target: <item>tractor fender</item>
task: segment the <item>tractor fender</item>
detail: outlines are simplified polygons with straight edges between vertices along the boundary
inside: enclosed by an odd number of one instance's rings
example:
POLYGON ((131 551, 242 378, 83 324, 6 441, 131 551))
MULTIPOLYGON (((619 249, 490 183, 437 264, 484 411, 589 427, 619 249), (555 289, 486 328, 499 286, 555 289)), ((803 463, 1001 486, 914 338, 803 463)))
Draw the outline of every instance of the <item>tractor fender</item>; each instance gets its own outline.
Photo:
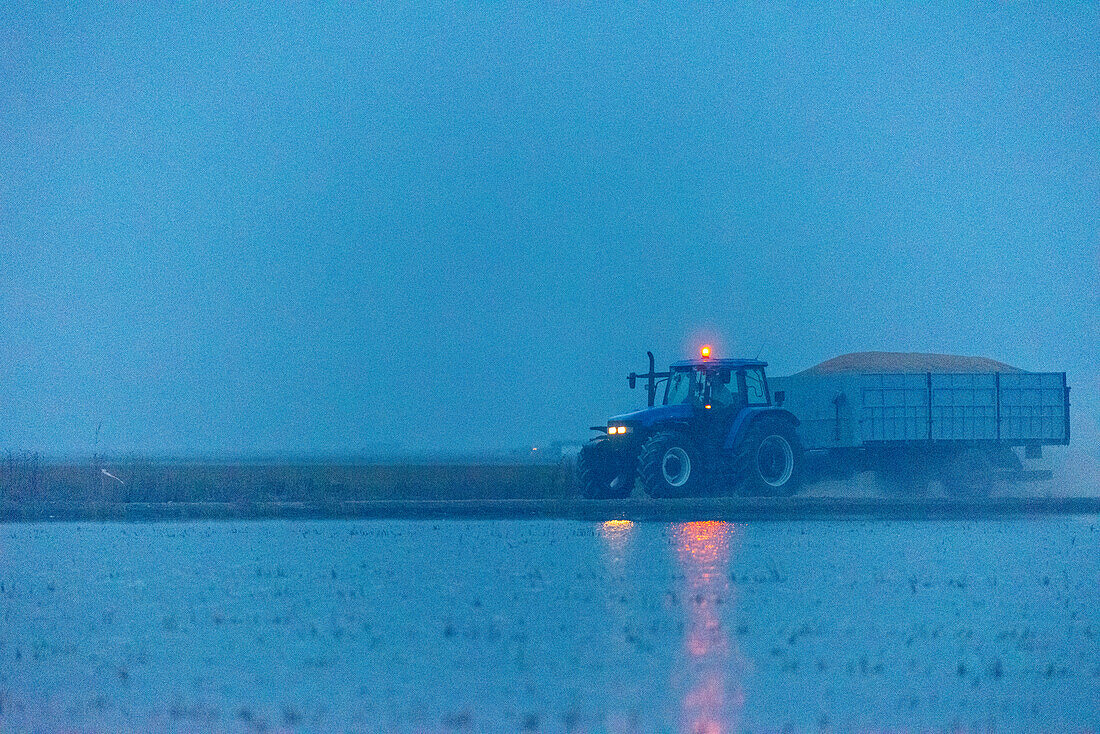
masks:
POLYGON ((757 407, 745 407, 740 410, 731 425, 723 445, 724 450, 729 451, 736 447, 747 430, 754 422, 765 416, 774 416, 790 422, 792 426, 797 427, 801 422, 789 411, 782 408, 763 406, 757 407))
POLYGON ((671 431, 690 432, 691 426, 690 421, 679 419, 669 419, 657 422, 650 425, 639 427, 638 432, 644 436, 648 436, 654 433, 662 431, 671 431))

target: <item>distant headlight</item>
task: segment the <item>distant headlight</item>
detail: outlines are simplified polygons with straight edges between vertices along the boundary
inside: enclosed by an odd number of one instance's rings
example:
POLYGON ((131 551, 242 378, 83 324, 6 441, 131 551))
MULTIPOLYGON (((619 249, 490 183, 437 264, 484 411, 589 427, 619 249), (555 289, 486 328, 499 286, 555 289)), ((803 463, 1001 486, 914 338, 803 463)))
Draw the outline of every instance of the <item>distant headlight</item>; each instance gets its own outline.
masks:
POLYGON ((626 434, 630 429, 626 426, 613 426, 609 425, 608 430, 608 435, 626 434))

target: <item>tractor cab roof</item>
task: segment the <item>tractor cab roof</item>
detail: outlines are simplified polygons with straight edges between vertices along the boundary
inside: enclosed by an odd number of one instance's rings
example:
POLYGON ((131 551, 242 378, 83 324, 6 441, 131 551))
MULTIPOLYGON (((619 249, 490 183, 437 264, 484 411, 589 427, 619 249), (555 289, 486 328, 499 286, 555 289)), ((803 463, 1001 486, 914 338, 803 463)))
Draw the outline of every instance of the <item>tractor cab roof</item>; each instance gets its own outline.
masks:
POLYGON ((692 359, 673 362, 670 366, 672 370, 691 369, 705 367, 716 368, 737 369, 745 367, 766 367, 768 363, 755 359, 692 359))

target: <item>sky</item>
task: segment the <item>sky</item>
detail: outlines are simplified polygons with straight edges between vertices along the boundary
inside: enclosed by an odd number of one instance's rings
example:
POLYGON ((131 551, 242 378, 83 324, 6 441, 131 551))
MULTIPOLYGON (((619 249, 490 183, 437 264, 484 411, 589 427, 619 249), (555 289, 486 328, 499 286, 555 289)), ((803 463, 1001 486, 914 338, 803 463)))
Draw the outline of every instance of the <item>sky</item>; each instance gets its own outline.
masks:
POLYGON ((79 456, 97 451, 159 455, 353 454, 384 450, 477 452, 587 437, 587 428, 646 400, 624 377, 644 367, 647 348, 663 365, 711 342, 718 356, 761 356, 781 375, 854 350, 894 350, 985 355, 1026 369, 1067 371, 1073 388, 1075 441, 1097 442, 1100 397, 1100 6, 981 2, 972 4, 687 5, 674 9, 611 3, 403 5, 196 4, 183 9, 127 4, 67 9, 4 4, 0 46, 0 448, 79 456))

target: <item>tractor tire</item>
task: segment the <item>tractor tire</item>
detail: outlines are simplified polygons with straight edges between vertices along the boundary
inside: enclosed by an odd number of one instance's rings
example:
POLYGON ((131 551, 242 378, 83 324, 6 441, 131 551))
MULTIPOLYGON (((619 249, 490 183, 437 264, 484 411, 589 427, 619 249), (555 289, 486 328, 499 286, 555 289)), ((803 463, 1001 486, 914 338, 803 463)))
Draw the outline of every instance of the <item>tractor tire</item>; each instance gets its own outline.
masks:
POLYGON ((801 485, 804 459, 802 446, 794 427, 788 421, 772 417, 762 417, 751 425, 736 448, 733 459, 734 474, 733 479, 737 484, 739 494, 746 496, 771 496, 786 497, 795 494, 801 485))
POLYGON ((653 498, 675 498, 705 495, 709 488, 706 468, 701 454, 695 444, 682 433, 666 431, 654 434, 643 444, 638 461, 638 474, 645 492, 653 498))
POLYGON ((991 494, 995 479, 994 458, 987 450, 980 448, 969 448, 958 451, 947 459, 942 469, 941 478, 946 495, 958 497, 987 497, 991 494))
POLYGON ((576 469, 577 483, 581 497, 588 499, 616 499, 628 497, 633 489, 633 473, 625 470, 620 466, 606 439, 598 439, 583 446, 577 457, 576 469))

